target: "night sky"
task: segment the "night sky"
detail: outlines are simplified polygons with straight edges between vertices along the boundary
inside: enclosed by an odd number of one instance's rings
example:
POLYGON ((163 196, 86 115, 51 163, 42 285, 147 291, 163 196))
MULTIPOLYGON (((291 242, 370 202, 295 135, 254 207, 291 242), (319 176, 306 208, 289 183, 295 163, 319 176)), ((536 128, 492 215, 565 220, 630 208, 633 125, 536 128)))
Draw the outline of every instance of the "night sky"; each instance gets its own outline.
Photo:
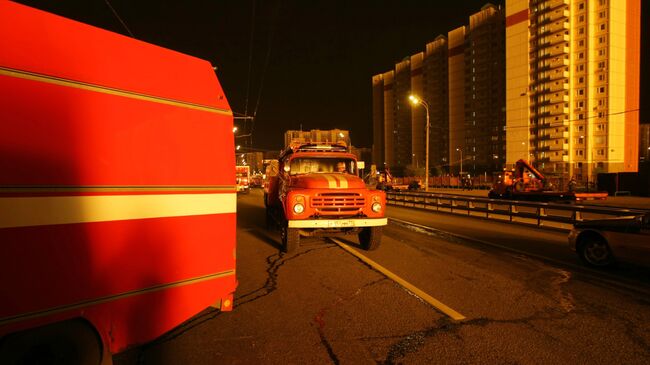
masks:
MULTIPOLYGON (((208 60, 218 68, 217 73, 234 112, 256 114, 253 135, 253 146, 260 150, 278 150, 282 147, 284 130, 290 129, 328 129, 333 128, 350 129, 353 145, 360 147, 372 147, 372 109, 371 76, 392 69, 395 63, 406 56, 423 51, 426 43, 456 27, 467 24, 469 15, 479 10, 487 2, 483 0, 442 1, 406 0, 394 1, 372 0, 282 0, 180 1, 108 0, 135 38, 208 60)), ((18 2, 122 34, 128 35, 127 31, 113 14, 106 0, 20 0, 18 2)), ((648 105, 648 68, 642 68, 641 121, 650 122, 650 114, 644 105, 648 105)), ((648 15, 643 16, 642 44, 647 39, 648 15)), ((642 52, 641 65, 649 62, 647 46, 642 52)), ((237 123, 249 132, 252 125, 237 123)), ((503 0, 491 2, 496 5, 505 4, 503 0)))

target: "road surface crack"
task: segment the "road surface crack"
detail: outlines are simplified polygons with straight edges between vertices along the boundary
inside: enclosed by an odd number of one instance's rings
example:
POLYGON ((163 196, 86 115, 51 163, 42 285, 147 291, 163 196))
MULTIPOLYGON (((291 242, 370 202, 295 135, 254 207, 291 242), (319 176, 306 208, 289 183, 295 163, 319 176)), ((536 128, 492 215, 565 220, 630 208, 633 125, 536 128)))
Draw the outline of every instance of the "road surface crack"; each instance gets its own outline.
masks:
POLYGON ((290 255, 282 252, 273 254, 266 258, 267 268, 266 267, 267 278, 264 284, 260 287, 250 292, 237 297, 235 302, 238 307, 252 302, 267 296, 278 289, 278 272, 282 266, 291 261, 317 250, 329 249, 336 246, 331 246, 322 246, 309 249, 294 255, 290 255))
POLYGON ((446 317, 439 319, 436 326, 421 330, 402 336, 401 340, 393 344, 389 349, 385 359, 375 363, 385 365, 397 364, 401 359, 410 354, 419 352, 425 344, 427 340, 440 334, 446 334, 453 335, 460 338, 458 332, 463 327, 471 326, 484 327, 493 324, 522 324, 534 329, 534 325, 529 322, 536 320, 552 320, 565 318, 567 313, 550 314, 546 312, 539 312, 530 316, 521 318, 511 319, 491 319, 483 317, 464 321, 456 322, 446 317))
POLYGON ((333 364, 341 364, 334 350, 325 333, 325 317, 328 311, 343 303, 351 300, 357 296, 365 289, 382 281, 386 280, 386 278, 382 278, 365 284, 356 290, 353 294, 346 297, 339 297, 331 304, 320 309, 314 318, 314 322, 317 324, 316 328, 322 344, 325 348, 333 364))

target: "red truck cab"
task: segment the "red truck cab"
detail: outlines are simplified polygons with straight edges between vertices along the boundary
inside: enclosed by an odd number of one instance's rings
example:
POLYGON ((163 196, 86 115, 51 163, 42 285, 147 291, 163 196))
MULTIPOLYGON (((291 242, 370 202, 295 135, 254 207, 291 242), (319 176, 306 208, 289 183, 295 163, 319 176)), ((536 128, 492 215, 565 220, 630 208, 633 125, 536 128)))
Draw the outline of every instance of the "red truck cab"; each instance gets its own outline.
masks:
POLYGON ((270 177, 268 191, 265 195, 267 210, 267 220, 280 224, 283 248, 289 253, 299 246, 301 236, 325 236, 343 234, 357 234, 362 248, 369 250, 377 249, 381 241, 382 227, 388 223, 385 216, 386 200, 384 191, 368 189, 362 179, 357 176, 357 160, 355 155, 350 153, 345 145, 328 143, 303 143, 292 145, 281 153, 278 162, 278 174, 270 177))

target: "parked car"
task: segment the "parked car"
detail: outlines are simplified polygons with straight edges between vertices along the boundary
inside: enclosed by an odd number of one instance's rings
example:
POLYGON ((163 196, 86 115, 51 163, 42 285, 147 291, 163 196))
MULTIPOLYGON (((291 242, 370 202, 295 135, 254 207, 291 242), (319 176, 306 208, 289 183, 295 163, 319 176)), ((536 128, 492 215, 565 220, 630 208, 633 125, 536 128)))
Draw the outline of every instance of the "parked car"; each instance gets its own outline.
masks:
POLYGON ((568 238, 571 250, 576 251, 582 261, 586 264, 593 267, 605 267, 610 266, 618 261, 624 261, 642 265, 650 266, 650 212, 645 214, 636 216, 629 216, 585 221, 576 223, 568 238))

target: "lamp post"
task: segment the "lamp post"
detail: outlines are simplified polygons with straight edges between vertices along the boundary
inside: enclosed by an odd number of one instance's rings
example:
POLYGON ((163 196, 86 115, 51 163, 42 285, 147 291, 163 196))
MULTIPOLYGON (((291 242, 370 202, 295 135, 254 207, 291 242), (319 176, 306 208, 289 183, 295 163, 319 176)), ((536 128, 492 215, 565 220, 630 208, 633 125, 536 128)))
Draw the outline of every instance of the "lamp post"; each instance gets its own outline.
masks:
POLYGON ((462 149, 458 148, 455 150, 460 152, 460 165, 459 178, 463 171, 463 160, 462 149))
POLYGON ((423 100, 414 95, 410 95, 409 99, 413 105, 421 104, 425 109, 426 115, 426 141, 425 162, 425 191, 428 191, 429 183, 429 136, 430 130, 429 109, 429 105, 423 100))

